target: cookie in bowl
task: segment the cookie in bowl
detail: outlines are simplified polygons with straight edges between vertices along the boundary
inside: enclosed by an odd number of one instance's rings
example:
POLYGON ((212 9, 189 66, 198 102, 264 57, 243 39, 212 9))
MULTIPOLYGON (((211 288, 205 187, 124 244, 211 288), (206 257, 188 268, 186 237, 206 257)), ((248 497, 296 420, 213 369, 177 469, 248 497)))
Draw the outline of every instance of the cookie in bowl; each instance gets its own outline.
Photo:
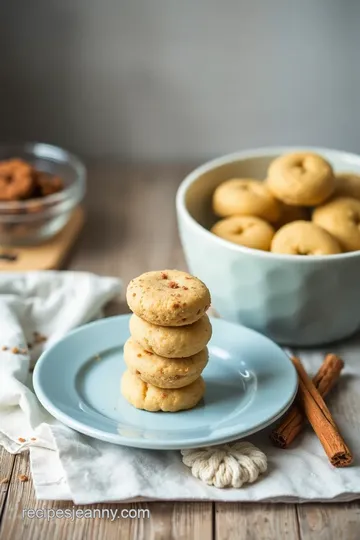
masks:
POLYGON ((35 190, 35 170, 30 164, 20 159, 9 159, 0 161, 0 201, 12 201, 23 200, 31 198, 35 190))
POLYGON ((268 169, 267 185, 272 193, 274 197, 289 205, 302 206, 315 206, 322 203, 329 198, 335 189, 335 180, 332 167, 328 161, 318 154, 306 152, 298 153, 285 154, 273 160, 268 169))
POLYGON ((271 225, 265 221, 255 216, 232 216, 217 222, 211 229, 212 233, 224 239, 236 244, 259 250, 269 251, 275 231, 271 225))
POLYGON ((323 205, 316 208, 313 213, 313 222, 327 231, 338 241, 344 251, 353 251, 360 250, 360 200, 347 197, 342 197, 334 199, 323 205))
POLYGON ((231 179, 221 183, 215 190, 213 196, 213 209, 215 214, 220 217, 225 217, 237 215, 255 216, 271 222, 276 222, 279 218, 281 213, 280 204, 271 193, 265 183, 261 181, 253 179, 246 179, 231 179))
POLYGON ((77 157, 58 147, 42 143, 26 143, 22 145, 0 145, 0 244, 9 246, 16 245, 22 246, 35 245, 53 237, 63 229, 69 222, 75 210, 83 199, 86 189, 86 171, 84 165, 77 157))
POLYGON ((341 248, 337 240, 333 237, 325 230, 311 222, 305 221, 296 221, 283 226, 275 235, 271 244, 271 250, 273 253, 293 255, 301 255, 305 256, 314 255, 331 255, 341 253, 341 248))

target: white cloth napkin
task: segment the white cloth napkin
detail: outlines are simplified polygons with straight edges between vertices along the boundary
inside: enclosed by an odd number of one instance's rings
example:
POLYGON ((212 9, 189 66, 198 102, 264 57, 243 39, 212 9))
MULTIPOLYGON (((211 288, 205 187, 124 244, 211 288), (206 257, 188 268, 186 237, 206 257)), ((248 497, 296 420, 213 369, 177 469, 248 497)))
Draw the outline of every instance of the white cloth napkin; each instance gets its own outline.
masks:
MULTIPOLYGON (((35 330, 49 337, 45 345, 49 346, 72 328, 97 317, 103 305, 119 292, 120 282, 111 278, 101 278, 90 274, 66 272, 42 272, 25 274, 0 274, 0 442, 12 453, 30 448, 31 467, 36 494, 39 499, 73 500, 77 505, 106 501, 126 501, 144 499, 254 501, 349 501, 360 497, 360 432, 355 410, 360 378, 360 336, 330 349, 343 357, 346 364, 341 380, 331 396, 331 409, 345 439, 355 455, 355 465, 346 469, 335 469, 331 467, 316 436, 308 427, 287 451, 274 448, 268 440, 269 428, 248 439, 268 455, 269 471, 255 483, 239 489, 217 489, 206 485, 192 476, 190 470, 182 463, 179 451, 155 451, 135 449, 108 444, 77 433, 51 418, 41 407, 32 391, 28 374, 30 361, 26 355, 17 355, 1 350, 2 346, 26 347, 35 330), (25 439, 25 443, 19 442, 19 437, 25 439)), ((324 351, 297 351, 310 371, 315 372, 322 361, 324 351)), ((39 348, 34 348, 33 353, 34 359, 39 355, 39 348)))
POLYGON ((54 449, 54 443, 48 428, 48 424, 56 423, 40 404, 32 390, 31 383, 32 366, 44 348, 50 346, 72 329, 101 316, 103 306, 122 292, 119 279, 96 276, 90 273, 74 272, 60 272, 51 271, 45 272, 11 273, 0 273, 0 443, 10 452, 18 452, 30 446, 40 446, 54 449), (35 333, 47 338, 45 343, 36 338, 35 333), (24 354, 14 354, 13 348, 24 350, 24 354), (30 343, 30 355, 26 352, 30 343), (25 438, 25 443, 20 441, 25 438))

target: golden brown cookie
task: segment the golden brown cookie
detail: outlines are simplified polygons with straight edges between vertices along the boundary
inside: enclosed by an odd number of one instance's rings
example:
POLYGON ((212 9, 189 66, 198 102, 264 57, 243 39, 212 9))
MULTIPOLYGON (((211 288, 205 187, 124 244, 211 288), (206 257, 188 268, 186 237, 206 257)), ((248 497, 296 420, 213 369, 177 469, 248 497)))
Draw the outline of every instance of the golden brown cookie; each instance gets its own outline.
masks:
POLYGON ((274 228, 267 222, 255 216, 233 216, 221 220, 214 225, 211 229, 212 233, 228 241, 244 246, 255 249, 269 251, 274 233, 274 228))
POLYGON ((11 159, 0 162, 0 201, 14 201, 29 198, 34 190, 34 170, 32 166, 20 159, 11 159))
POLYGON ((360 200, 360 175, 352 173, 339 173, 335 175, 335 188, 334 197, 347 197, 354 198, 360 200))
POLYGON ((360 201, 352 198, 341 197, 334 199, 315 209, 313 213, 313 222, 327 231, 337 239, 344 251, 353 251, 360 250, 360 201))
POLYGON ((294 153, 280 156, 271 163, 268 172, 267 185, 274 196, 288 205, 303 206, 314 206, 322 203, 332 194, 335 188, 335 181, 331 165, 319 155, 311 153, 294 153))
POLYGON ((130 337, 124 345, 124 359, 127 366, 130 371, 139 375, 142 380, 161 388, 180 388, 190 384, 200 376, 208 361, 208 352, 206 348, 194 355, 187 358, 165 358, 145 350, 145 349, 130 337))
POLYGON ((143 381, 138 375, 127 370, 123 375, 121 381, 121 392, 124 397, 130 404, 139 409, 143 409, 152 412, 160 411, 169 412, 175 412, 195 407, 203 397, 205 392, 205 385, 204 380, 200 377, 189 385, 179 389, 162 389, 143 381))
POLYGON ((168 358, 183 358, 191 356, 199 352, 205 348, 211 337, 212 333, 212 329, 210 321, 207 315, 203 315, 200 319, 193 324, 179 327, 166 327, 152 324, 140 318, 133 314, 130 320, 130 332, 133 338, 148 351, 152 352, 160 356, 168 358))
POLYGON ((295 221, 284 226, 276 233, 273 239, 271 247, 272 252, 281 254, 302 255, 328 255, 340 253, 341 249, 336 239, 331 236, 328 232, 311 222, 305 221, 295 221))
POLYGON ((280 207, 279 203, 273 196, 264 182, 253 179, 231 179, 224 182, 217 187, 213 195, 213 209, 215 214, 221 217, 226 217, 236 215, 241 215, 256 216, 261 218, 270 222, 274 222, 278 220, 280 216, 280 207))
POLYGON ((281 202, 281 214, 279 220, 273 226, 278 230, 283 226, 294 221, 306 221, 310 219, 310 213, 309 208, 296 206, 292 206, 281 202))
POLYGON ((177 270, 165 270, 163 271, 154 271, 145 273, 134 279, 128 284, 126 297, 129 307, 137 316, 153 324, 164 326, 182 326, 194 323, 202 317, 210 306, 211 299, 208 288, 197 278, 185 272, 177 270))

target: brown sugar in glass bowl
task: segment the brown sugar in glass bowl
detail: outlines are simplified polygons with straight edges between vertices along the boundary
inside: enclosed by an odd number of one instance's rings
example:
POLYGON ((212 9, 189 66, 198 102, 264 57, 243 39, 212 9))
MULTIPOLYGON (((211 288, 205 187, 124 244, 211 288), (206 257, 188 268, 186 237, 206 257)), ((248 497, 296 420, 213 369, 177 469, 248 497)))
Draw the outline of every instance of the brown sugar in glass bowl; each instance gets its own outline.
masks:
POLYGON ((79 205, 85 194, 86 188, 86 170, 83 164, 77 157, 58 147, 41 143, 26 143, 22 145, 8 145, 0 144, 0 245, 30 245, 39 243, 56 235, 68 222, 75 207, 79 205))

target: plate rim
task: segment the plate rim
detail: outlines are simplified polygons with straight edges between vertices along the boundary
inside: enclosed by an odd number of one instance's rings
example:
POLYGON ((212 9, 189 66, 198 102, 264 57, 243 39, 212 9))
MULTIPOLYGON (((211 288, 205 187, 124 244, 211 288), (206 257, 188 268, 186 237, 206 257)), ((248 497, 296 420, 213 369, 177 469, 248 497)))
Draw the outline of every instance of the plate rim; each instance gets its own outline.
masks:
MULTIPOLYGON (((53 404, 51 400, 43 389, 40 380, 41 371, 42 367, 49 357, 54 346, 60 342, 70 339, 75 334, 86 331, 93 325, 99 326, 106 325, 111 321, 129 319, 132 314, 121 314, 90 322, 74 329, 68 333, 43 352, 37 361, 33 373, 33 385, 34 391, 42 406, 57 420, 80 433, 109 443, 129 447, 156 450, 175 450, 197 448, 216 445, 244 438, 264 429, 281 418, 294 402, 298 387, 298 380, 295 376, 295 384, 293 390, 284 406, 275 415, 261 423, 256 424, 250 428, 230 433, 221 437, 202 437, 190 440, 186 439, 182 442, 175 440, 171 442, 135 437, 128 437, 91 426, 76 419, 53 404)), ((273 345, 287 358, 288 354, 276 343, 266 336, 250 328, 222 319, 211 317, 209 318, 217 323, 240 327, 254 336, 259 336, 273 345)), ((294 375, 296 371, 289 358, 289 364, 293 369, 294 375)))

